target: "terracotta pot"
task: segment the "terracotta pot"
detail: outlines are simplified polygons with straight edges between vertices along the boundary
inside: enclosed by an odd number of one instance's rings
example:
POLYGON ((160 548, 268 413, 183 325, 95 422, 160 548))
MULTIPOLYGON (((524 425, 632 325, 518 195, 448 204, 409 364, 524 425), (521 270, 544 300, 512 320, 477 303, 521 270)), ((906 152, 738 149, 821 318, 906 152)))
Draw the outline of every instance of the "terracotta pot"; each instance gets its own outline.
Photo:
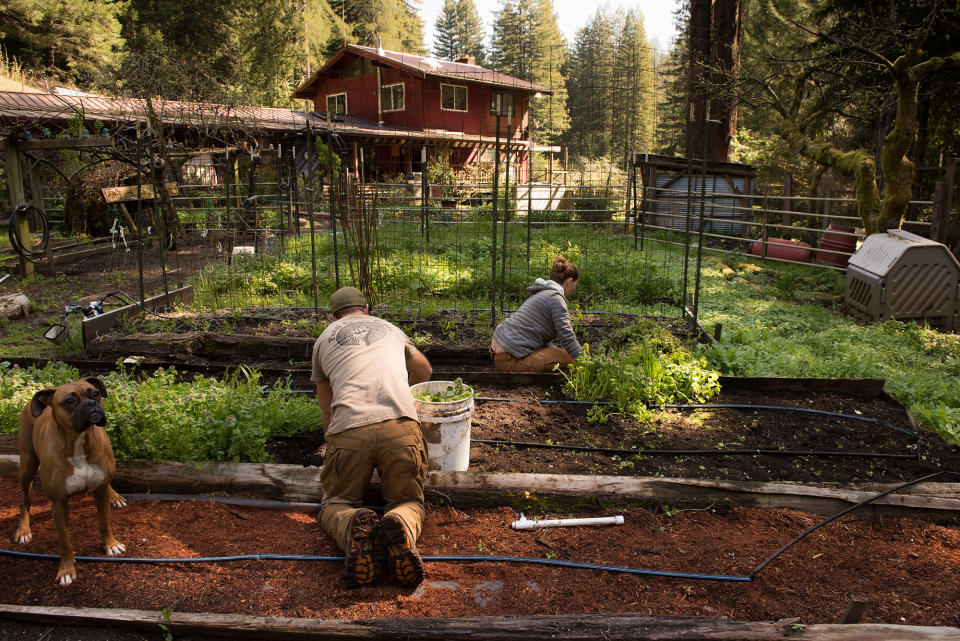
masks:
MULTIPOLYGON (((810 262, 811 246, 805 242, 779 238, 767 238, 766 243, 766 257, 773 258, 798 262, 810 262)), ((756 241, 750 244, 750 254, 757 256, 763 256, 762 247, 763 243, 756 241)))
POLYGON ((831 224, 822 236, 818 248, 828 250, 845 253, 840 254, 821 251, 817 251, 814 260, 819 263, 835 265, 846 269, 850 256, 855 252, 857 237, 845 234, 853 234, 854 229, 843 226, 831 224))

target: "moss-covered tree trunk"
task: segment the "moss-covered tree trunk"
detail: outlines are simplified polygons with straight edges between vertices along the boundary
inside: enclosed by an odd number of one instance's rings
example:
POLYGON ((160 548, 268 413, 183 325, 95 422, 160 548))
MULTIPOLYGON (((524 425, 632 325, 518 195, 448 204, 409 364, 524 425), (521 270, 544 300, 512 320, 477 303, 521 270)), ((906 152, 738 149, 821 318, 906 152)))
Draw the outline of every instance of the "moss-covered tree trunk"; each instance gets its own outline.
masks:
POLYGON ((884 191, 882 199, 877 185, 875 164, 871 154, 863 149, 844 151, 829 143, 809 141, 798 123, 797 112, 804 87, 798 82, 793 108, 784 115, 779 134, 802 155, 824 166, 831 167, 854 180, 858 212, 867 234, 880 232, 889 228, 899 228, 911 199, 915 172, 914 163, 906 156, 916 136, 919 83, 925 75, 947 69, 960 67, 960 50, 948 57, 936 57, 921 62, 922 52, 915 48, 886 67, 893 78, 897 99, 897 110, 893 127, 884 139, 881 151, 881 168, 884 180, 884 191))

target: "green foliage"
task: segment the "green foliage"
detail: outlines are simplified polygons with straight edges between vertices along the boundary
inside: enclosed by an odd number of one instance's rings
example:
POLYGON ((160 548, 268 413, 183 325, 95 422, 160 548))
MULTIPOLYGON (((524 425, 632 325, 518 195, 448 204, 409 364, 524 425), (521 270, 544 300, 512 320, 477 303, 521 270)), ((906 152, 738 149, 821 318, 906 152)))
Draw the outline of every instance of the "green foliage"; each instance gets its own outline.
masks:
POLYGON ((659 331, 644 334, 640 325, 631 333, 617 339, 627 341, 618 349, 601 350, 592 355, 588 345, 570 368, 569 374, 564 373, 565 382, 563 390, 568 397, 583 401, 607 401, 610 409, 595 406, 590 415, 591 420, 603 421, 608 410, 642 418, 647 417, 649 405, 702 402, 719 393, 719 372, 707 367, 706 359, 694 356, 667 332, 659 331))
POLYGON ((3 360, 0 364, 0 433, 12 433, 17 431, 21 413, 36 392, 46 388, 58 386, 67 382, 79 379, 79 373, 77 369, 61 363, 52 363, 41 369, 29 368, 21 368, 3 360))
MULTIPOLYGON (((269 458, 266 449, 266 439, 322 429, 320 408, 313 397, 295 394, 286 382, 280 382, 268 391, 260 382, 260 374, 254 370, 241 368, 223 380, 199 376, 188 382, 179 381, 175 370, 159 370, 151 376, 119 370, 102 377, 108 390, 104 405, 109 420, 107 428, 116 457, 126 459, 267 462, 269 458)), ((77 370, 58 363, 50 364, 41 369, 12 367, 5 363, 0 365, 0 432, 13 432, 17 430, 20 412, 36 391, 80 378, 77 370)))
POLYGON ((442 392, 435 393, 423 392, 413 393, 415 399, 428 402, 451 402, 461 400, 472 397, 475 394, 473 388, 463 383, 462 379, 458 377, 452 384, 447 386, 442 392))
POLYGON ((500 10, 496 12, 491 41, 491 63, 493 68, 504 73, 544 86, 551 90, 552 94, 532 99, 530 106, 531 115, 537 124, 535 134, 538 141, 554 144, 570 125, 567 110, 567 90, 562 72, 567 60, 565 43, 557 22, 552 0, 503 0, 500 10))
POLYGON ((26 67, 72 83, 88 86, 103 76, 105 70, 116 60, 118 48, 122 44, 118 15, 125 9, 126 1, 108 2, 101 0, 90 0, 83 2, 65 2, 61 0, 18 0, 3 4, 3 34, 4 46, 9 55, 15 56, 26 67))
POLYGON ((744 376, 831 377, 847 378, 878 377, 886 379, 885 390, 916 414, 925 427, 938 433, 950 442, 960 444, 960 337, 915 324, 892 321, 861 326, 850 318, 824 306, 794 302, 799 295, 811 296, 815 290, 837 291, 837 281, 826 277, 801 279, 796 276, 768 276, 767 271, 776 274, 780 271, 766 268, 745 281, 726 281, 714 270, 706 270, 701 293, 701 322, 706 326, 718 322, 723 323, 723 334, 720 344, 704 348, 702 353, 711 365, 727 375, 744 376), (785 284, 781 287, 756 285, 779 280, 785 284))

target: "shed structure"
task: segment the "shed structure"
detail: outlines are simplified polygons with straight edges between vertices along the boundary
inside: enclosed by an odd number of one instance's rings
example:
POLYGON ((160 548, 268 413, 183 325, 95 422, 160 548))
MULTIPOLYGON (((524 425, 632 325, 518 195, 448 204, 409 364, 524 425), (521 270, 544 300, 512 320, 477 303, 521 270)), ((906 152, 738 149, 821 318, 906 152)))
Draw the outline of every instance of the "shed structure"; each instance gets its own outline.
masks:
POLYGON ((707 161, 651 154, 635 154, 635 163, 640 172, 646 201, 644 209, 648 217, 648 224, 665 229, 699 231, 700 221, 701 189, 705 197, 703 207, 704 231, 740 238, 748 236, 750 225, 741 222, 751 220, 751 198, 757 171, 752 165, 717 161, 707 161))

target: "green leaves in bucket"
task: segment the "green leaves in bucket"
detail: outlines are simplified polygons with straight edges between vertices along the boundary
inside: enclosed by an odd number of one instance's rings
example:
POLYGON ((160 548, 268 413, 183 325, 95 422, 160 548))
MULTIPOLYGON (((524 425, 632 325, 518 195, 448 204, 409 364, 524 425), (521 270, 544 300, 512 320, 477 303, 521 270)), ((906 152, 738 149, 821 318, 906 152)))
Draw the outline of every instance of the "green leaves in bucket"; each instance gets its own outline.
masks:
POLYGON ((452 385, 448 385, 444 391, 439 393, 419 392, 413 394, 414 398, 421 401, 430 402, 449 402, 461 400, 468 398, 474 395, 472 387, 463 384, 462 379, 458 377, 452 385))

